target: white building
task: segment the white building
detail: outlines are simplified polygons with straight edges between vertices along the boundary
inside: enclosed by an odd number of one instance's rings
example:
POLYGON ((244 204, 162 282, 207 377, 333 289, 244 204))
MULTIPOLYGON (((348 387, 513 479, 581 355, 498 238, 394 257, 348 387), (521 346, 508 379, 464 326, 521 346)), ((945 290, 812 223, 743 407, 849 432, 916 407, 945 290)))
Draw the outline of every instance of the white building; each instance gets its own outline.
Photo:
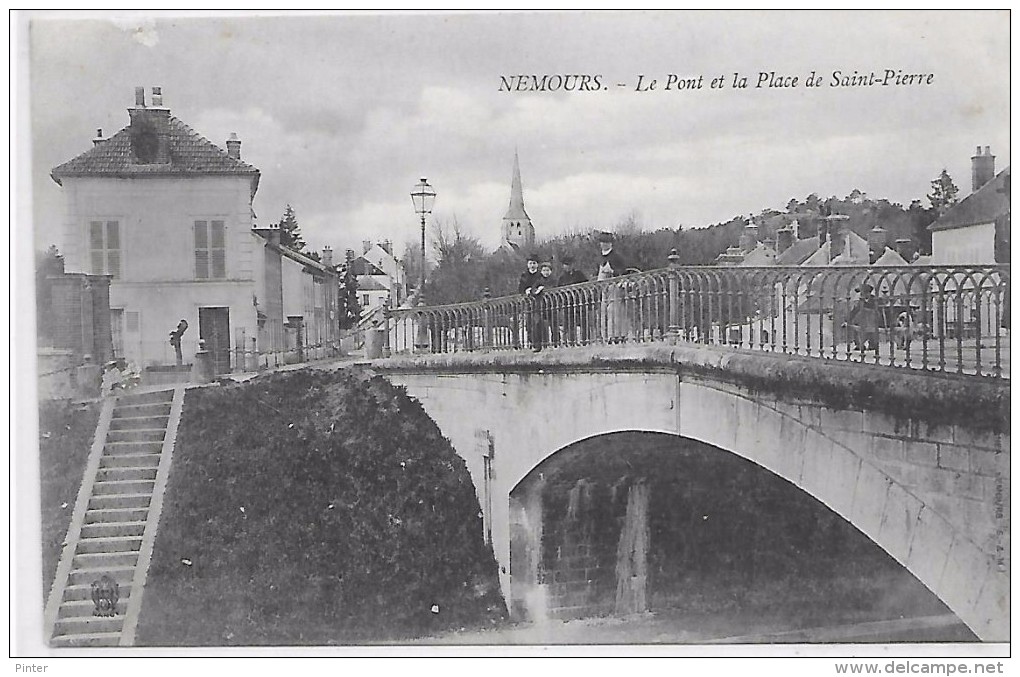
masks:
MULTIPOLYGON (((219 372, 246 368, 241 352, 273 347, 280 337, 275 315, 283 304, 274 304, 266 286, 284 282, 267 260, 265 239, 253 234, 252 202, 260 181, 260 170, 240 159, 241 142, 232 134, 224 151, 194 131, 163 106, 160 88, 153 88, 150 105, 146 105, 144 88, 135 88, 135 105, 128 109, 130 124, 107 139, 98 134, 91 149, 53 169, 50 176, 64 189, 63 251, 67 271, 111 275, 110 302, 115 354, 140 367, 175 364, 176 357, 168 336, 182 318, 190 325, 182 340, 182 352, 188 362, 203 339, 219 372)), ((306 310, 317 313, 313 302, 306 310)))
POLYGON ((983 152, 979 146, 976 155, 972 157, 972 194, 951 208, 928 228, 932 233, 932 256, 930 262, 935 265, 986 265, 1008 262, 1010 215, 1009 189, 1010 167, 994 175, 994 157, 986 145, 983 152))

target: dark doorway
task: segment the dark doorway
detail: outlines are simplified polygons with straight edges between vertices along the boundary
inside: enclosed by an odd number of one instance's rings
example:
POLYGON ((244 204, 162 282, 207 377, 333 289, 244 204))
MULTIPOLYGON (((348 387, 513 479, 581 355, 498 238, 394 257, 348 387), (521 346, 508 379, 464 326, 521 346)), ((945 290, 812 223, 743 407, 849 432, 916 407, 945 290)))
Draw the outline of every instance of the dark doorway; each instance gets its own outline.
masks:
POLYGON ((214 373, 218 374, 230 372, 230 342, 229 309, 225 307, 208 307, 199 309, 199 338, 205 342, 205 346, 212 358, 214 373))

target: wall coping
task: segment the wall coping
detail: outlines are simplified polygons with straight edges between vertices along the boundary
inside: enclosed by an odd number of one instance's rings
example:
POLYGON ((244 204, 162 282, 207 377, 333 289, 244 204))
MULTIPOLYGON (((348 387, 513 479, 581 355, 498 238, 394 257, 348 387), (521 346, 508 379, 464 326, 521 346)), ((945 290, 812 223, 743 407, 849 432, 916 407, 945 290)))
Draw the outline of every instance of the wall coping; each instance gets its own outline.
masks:
POLYGON ((1009 433, 1010 380, 929 372, 911 369, 876 366, 838 360, 712 346, 651 344, 639 345, 579 347, 538 353, 502 351, 390 357, 368 363, 373 371, 383 373, 428 374, 512 373, 523 374, 614 372, 673 372, 682 378, 705 377, 737 385, 754 393, 815 401, 835 409, 880 411, 891 415, 945 425, 954 424, 1009 433))

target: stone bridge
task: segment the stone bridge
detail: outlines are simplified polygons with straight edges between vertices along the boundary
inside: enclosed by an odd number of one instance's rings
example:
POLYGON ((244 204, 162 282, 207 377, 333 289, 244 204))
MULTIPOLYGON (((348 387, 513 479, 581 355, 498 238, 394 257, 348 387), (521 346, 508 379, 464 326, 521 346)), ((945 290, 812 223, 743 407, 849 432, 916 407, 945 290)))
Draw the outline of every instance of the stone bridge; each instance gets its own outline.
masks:
POLYGON ((708 346, 645 345, 574 348, 531 354, 500 352, 395 357, 372 362, 372 368, 416 397, 465 461, 473 478, 500 573, 501 587, 511 609, 528 611, 540 584, 511 557, 511 533, 530 520, 530 539, 541 539, 541 511, 520 487, 539 464, 577 442, 621 431, 647 431, 696 440, 744 458, 785 479, 832 509, 892 556, 944 602, 983 641, 1009 640, 1009 382, 894 369, 768 353, 751 353, 708 346))

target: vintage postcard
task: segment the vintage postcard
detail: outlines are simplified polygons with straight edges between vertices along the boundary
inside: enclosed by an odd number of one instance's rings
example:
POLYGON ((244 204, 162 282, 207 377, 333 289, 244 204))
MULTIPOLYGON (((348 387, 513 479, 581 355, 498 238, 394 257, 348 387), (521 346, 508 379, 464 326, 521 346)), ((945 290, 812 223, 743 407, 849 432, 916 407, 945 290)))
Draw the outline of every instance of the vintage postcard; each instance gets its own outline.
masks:
POLYGON ((64 658, 108 656, 621 655, 788 659, 783 668, 888 673, 1002 672, 1010 650, 1010 11, 967 11, 151 12, 15 12, 12 138, 14 369, 12 651, 19 672, 40 672, 64 658))

